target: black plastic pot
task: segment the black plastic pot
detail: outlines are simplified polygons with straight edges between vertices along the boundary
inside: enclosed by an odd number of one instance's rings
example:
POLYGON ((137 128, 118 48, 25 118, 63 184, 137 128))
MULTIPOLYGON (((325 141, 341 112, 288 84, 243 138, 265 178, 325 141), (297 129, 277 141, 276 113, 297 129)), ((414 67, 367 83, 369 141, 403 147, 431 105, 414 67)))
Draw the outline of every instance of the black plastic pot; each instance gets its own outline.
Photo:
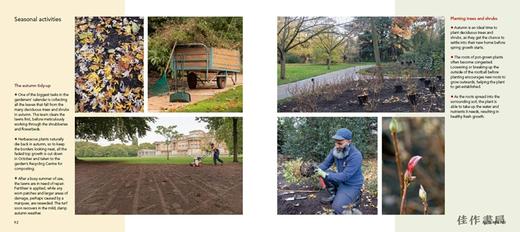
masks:
POLYGON ((441 75, 437 75, 436 77, 438 81, 441 81, 442 80, 442 76, 441 75))
POLYGON ((423 77, 419 78, 420 83, 421 82, 424 82, 426 80, 424 79, 426 78, 423 77))
POLYGON ((423 82, 424 86, 427 88, 430 86, 431 82, 431 80, 429 79, 425 79, 423 82))
POLYGON ((359 105, 362 106, 368 102, 368 95, 364 94, 366 95, 359 95, 357 96, 359 105))
POLYGON ((417 94, 413 93, 415 94, 407 94, 407 99, 409 100, 410 104, 415 105, 413 106, 417 105, 417 94))
POLYGON ((434 94, 436 91, 436 86, 432 85, 430 86, 428 87, 430 88, 428 88, 430 92, 434 94))
POLYGON ((403 86, 399 84, 400 85, 394 85, 394 93, 400 93, 404 92, 404 90, 403 86))

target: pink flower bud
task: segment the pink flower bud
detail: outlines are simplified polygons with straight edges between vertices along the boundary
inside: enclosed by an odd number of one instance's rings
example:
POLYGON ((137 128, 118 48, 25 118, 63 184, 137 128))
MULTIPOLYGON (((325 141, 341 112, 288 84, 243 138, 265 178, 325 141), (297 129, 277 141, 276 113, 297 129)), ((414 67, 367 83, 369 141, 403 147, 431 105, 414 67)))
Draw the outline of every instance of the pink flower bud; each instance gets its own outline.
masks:
POLYGON ((411 176, 412 174, 414 169, 417 164, 422 157, 423 156, 414 156, 409 160, 407 170, 408 171, 411 176))

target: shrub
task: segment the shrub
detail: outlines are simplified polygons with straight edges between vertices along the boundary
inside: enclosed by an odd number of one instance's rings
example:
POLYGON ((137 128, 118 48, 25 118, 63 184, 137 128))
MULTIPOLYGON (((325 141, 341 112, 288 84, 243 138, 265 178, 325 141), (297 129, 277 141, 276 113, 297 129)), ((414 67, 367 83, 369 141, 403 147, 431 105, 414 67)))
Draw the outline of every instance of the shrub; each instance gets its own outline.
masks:
POLYGON ((310 185, 314 188, 319 188, 319 178, 315 175, 308 177, 303 176, 300 170, 302 170, 300 168, 303 163, 302 159, 298 157, 298 159, 291 160, 284 162, 283 167, 283 174, 284 178, 288 183, 295 184, 301 184, 310 185))
POLYGON ((296 55, 289 53, 286 58, 286 63, 303 63, 303 59, 300 57, 296 55))
POLYGON ((319 162, 323 160, 334 145, 334 140, 331 138, 339 128, 349 128, 353 133, 353 142, 366 158, 377 157, 377 134, 373 132, 377 126, 377 118, 364 118, 360 117, 350 118, 314 117, 301 118, 299 117, 286 117, 284 118, 279 118, 278 129, 279 131, 278 136, 279 146, 281 154, 296 158, 301 158, 304 160, 311 160, 319 162))

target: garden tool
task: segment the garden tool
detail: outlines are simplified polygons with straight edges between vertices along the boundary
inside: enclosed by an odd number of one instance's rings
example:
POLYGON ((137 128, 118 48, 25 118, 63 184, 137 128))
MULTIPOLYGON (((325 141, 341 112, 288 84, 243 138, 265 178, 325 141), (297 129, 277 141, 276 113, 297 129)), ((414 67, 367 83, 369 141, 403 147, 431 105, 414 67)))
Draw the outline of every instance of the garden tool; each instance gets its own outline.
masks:
POLYGON ((320 200, 320 202, 324 204, 328 204, 332 203, 334 199, 336 194, 337 188, 334 184, 327 182, 326 182, 321 179, 323 182, 323 186, 324 185, 327 187, 325 188, 330 195, 331 196, 326 197, 322 197, 320 200))
MULTIPOLYGON (((180 91, 178 86, 179 84, 178 82, 180 77, 177 76, 177 70, 179 66, 182 71, 182 65, 184 64, 180 63, 180 64, 176 62, 175 56, 174 56, 171 61, 172 65, 171 66, 172 76, 175 80, 174 85, 174 91, 175 92, 170 95, 170 102, 190 102, 191 100, 191 95, 187 92, 184 90, 180 91)), ((175 42, 174 49, 176 45, 176 43, 175 42)))
POLYGON ((168 60, 166 63, 166 67, 160 79, 151 87, 150 92, 151 95, 161 95, 169 92, 169 86, 167 78, 167 75, 170 63, 171 60, 176 46, 176 41, 170 53, 170 55, 168 60))

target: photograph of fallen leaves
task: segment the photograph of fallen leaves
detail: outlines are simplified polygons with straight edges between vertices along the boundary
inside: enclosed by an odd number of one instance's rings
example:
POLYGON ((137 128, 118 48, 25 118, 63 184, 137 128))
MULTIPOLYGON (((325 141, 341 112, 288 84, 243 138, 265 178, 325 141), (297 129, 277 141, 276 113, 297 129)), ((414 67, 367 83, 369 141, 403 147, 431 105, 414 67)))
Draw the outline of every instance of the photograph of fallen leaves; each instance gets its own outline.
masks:
POLYGON ((445 211, 445 149, 444 126, 444 118, 428 117, 402 117, 398 118, 383 118, 382 159, 383 167, 382 184, 382 214, 407 214, 442 215, 445 211))
POLYGON ((75 17, 75 112, 140 112, 144 111, 143 76, 144 43, 143 30, 143 18, 137 17, 75 17))

